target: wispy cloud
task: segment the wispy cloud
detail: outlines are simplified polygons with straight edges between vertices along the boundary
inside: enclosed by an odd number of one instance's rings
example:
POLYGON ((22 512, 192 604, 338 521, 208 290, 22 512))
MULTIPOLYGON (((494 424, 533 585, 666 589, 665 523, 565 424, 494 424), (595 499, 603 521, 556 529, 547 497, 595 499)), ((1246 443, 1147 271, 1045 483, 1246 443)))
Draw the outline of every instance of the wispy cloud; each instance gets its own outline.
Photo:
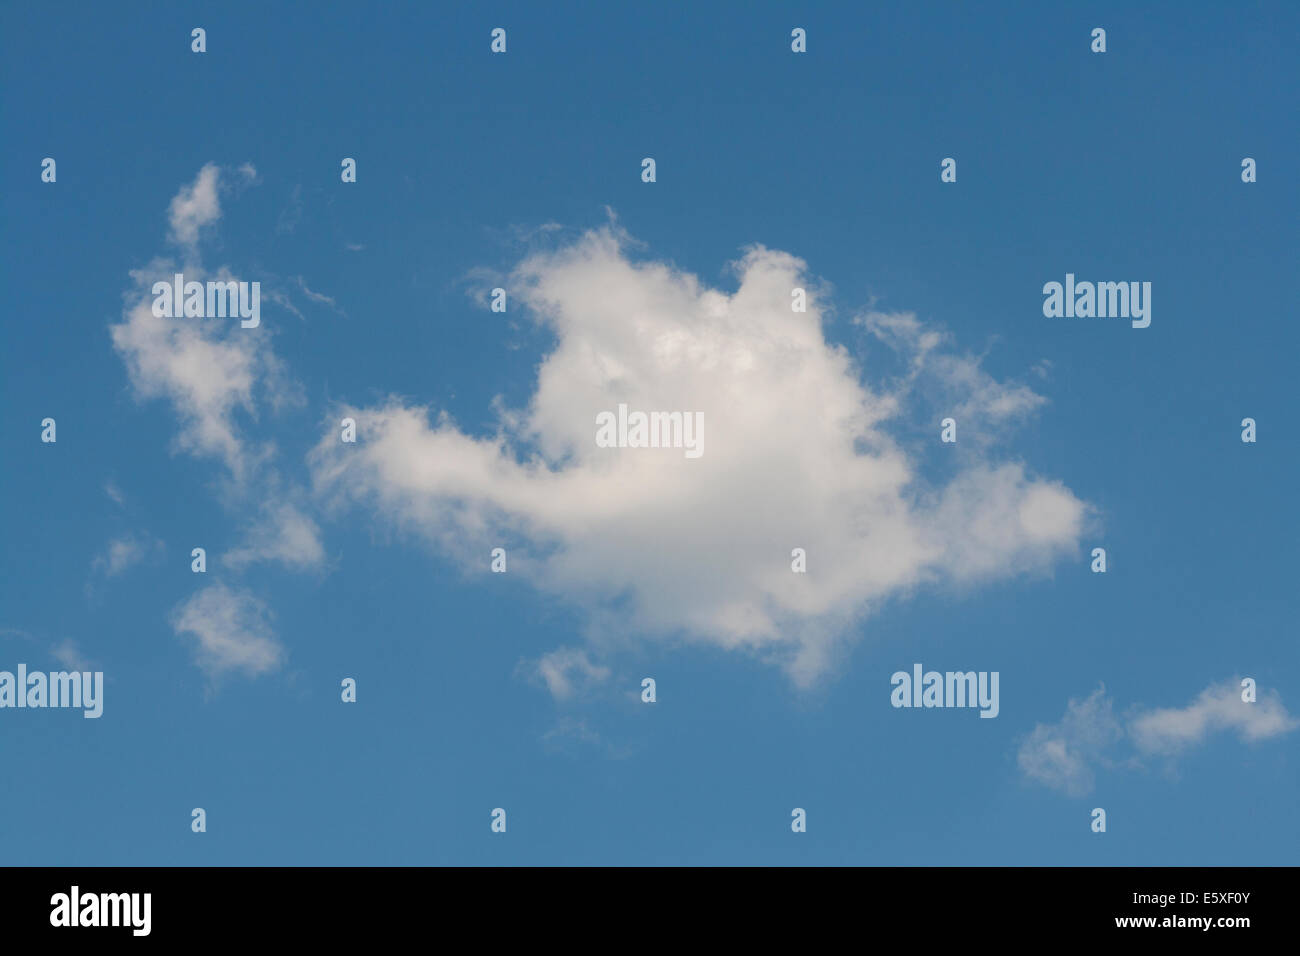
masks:
MULTIPOLYGON (((298 388, 271 347, 270 332, 264 327, 243 330, 237 322, 180 321, 153 315, 151 287, 155 281, 170 281, 175 267, 169 259, 158 259, 131 274, 134 284, 128 292, 122 322, 109 327, 114 347, 124 362, 138 398, 164 398, 171 403, 182 425, 176 443, 183 452, 222 459, 237 483, 245 481, 273 452, 273 447, 249 444, 236 421, 237 412, 256 419, 260 400, 273 408, 296 396, 298 388)), ((174 237, 193 246, 200 228, 220 218, 219 192, 222 182, 222 168, 208 163, 189 186, 183 187, 172 201, 170 220, 174 237)), ((184 270, 188 280, 201 281, 206 274, 192 248, 184 270)), ((237 278, 224 266, 213 274, 224 282, 237 278)))
POLYGON ((1113 713, 1112 703, 1100 686, 1085 700, 1069 700, 1064 717, 1058 724, 1037 726, 1020 747, 1018 757, 1019 768, 1030 779, 1073 795, 1081 795, 1091 791, 1095 781, 1094 766, 1104 759, 1106 753, 1123 735, 1122 726, 1113 713))
POLYGON ((549 652, 536 661, 521 664, 526 673, 541 679, 554 698, 561 700, 573 697, 576 693, 608 679, 611 673, 609 668, 592 662, 586 651, 577 648, 565 647, 549 652))
POLYGON ((170 237, 177 243, 187 246, 193 246, 198 242, 201 229, 220 218, 221 210, 219 196, 220 170, 217 165, 209 163, 202 168, 193 183, 181 190, 171 201, 169 208, 170 237))
MULTIPOLYGON (((162 397, 170 401, 182 426, 176 440, 179 449, 196 455, 216 457, 225 463, 235 481, 244 481, 258 463, 266 459, 270 449, 249 445, 235 419, 236 411, 256 415, 258 394, 289 387, 282 382, 283 370, 273 353, 254 334, 235 335, 154 316, 148 299, 140 299, 128 309, 123 322, 110 328, 114 345, 125 362, 137 396, 143 399, 162 397)), ((155 276, 139 275, 143 282, 151 282, 155 276)))
POLYGON ((94 669, 92 663, 86 658, 77 642, 71 639, 64 639, 60 641, 43 639, 25 630, 18 628, 0 627, 0 640, 16 640, 28 645, 34 645, 66 668, 85 671, 94 669))
POLYGON ((1133 709, 1123 723, 1113 715, 1112 703, 1102 686, 1084 701, 1070 700, 1063 718, 1058 724, 1039 725, 1019 744, 1018 765, 1028 779, 1072 795, 1082 795, 1094 789, 1095 768, 1139 764, 1144 758, 1172 756, 1202 743, 1216 730, 1235 731, 1244 742, 1255 742, 1290 732, 1300 725, 1286 710, 1276 692, 1262 694, 1253 702, 1243 701, 1241 679, 1235 678, 1206 688, 1184 708, 1133 709), (1132 745, 1132 755, 1121 761, 1116 747, 1124 739, 1132 745))
MULTIPOLYGON (((214 458, 226 465, 228 479, 221 488, 224 505, 251 520, 243 541, 225 555, 225 567, 237 572, 257 562, 276 561, 298 570, 319 566, 325 558, 316 522, 299 507, 273 462, 279 450, 272 440, 256 440, 250 435, 264 409, 277 412, 302 403, 302 387, 291 378, 272 347, 273 333, 266 325, 247 330, 237 322, 183 321, 153 315, 152 283, 171 280, 177 265, 169 258, 157 258, 132 274, 121 321, 110 327, 111 337, 138 398, 168 400, 180 424, 175 449, 200 458, 214 458)), ((268 624, 269 609, 249 592, 218 583, 204 589, 173 611, 172 626, 193 638, 197 664, 212 678, 231 672, 254 676, 277 669, 285 652, 268 624)), ((169 238, 182 246, 186 280, 237 280, 229 266, 206 270, 197 249, 204 232, 221 219, 221 196, 257 183, 257 171, 248 163, 233 170, 209 163, 174 196, 168 210, 169 238)), ((98 573, 111 578, 140 561, 150 548, 146 538, 130 536, 114 541, 94 565, 98 573)), ((332 300, 310 289, 299 276, 296 284, 311 300, 332 305, 332 300)), ((120 501, 120 493, 110 484, 105 491, 120 501)), ((285 307, 297 311, 283 294, 285 307)))
POLYGON ((321 566, 325 559, 325 551, 320 539, 320 530, 316 522, 293 505, 285 502, 273 502, 264 508, 258 520, 249 530, 244 544, 226 553, 222 561, 231 568, 241 569, 253 563, 275 561, 300 570, 321 566))
POLYGON ((340 314, 346 314, 338 305, 334 298, 324 294, 316 292, 309 287, 303 277, 301 275, 293 277, 300 290, 309 300, 318 304, 326 306, 340 314))
POLYGON ((301 219, 303 211, 302 187, 299 183, 293 187, 289 201, 278 217, 276 229, 277 233, 293 233, 301 219))
POLYGON ((163 542, 144 532, 129 534, 110 541, 104 553, 95 557, 92 561, 92 570, 105 578, 114 578, 143 561, 151 555, 160 552, 164 546, 163 542))
POLYGON ((69 638, 52 647, 51 653, 60 664, 72 670, 87 671, 94 669, 90 661, 85 657, 77 643, 69 638))
POLYGON ((1240 681, 1236 679, 1208 687, 1193 701, 1184 707, 1155 709, 1139 714, 1130 723, 1130 734, 1137 749, 1145 754, 1172 755, 1201 743, 1215 731, 1234 731, 1243 741, 1252 742, 1286 733, 1296 728, 1300 723, 1291 717, 1275 692, 1262 695, 1253 703, 1243 702, 1240 681))
POLYGON ((196 663, 212 680, 233 673, 254 677, 273 672, 281 666, 285 653, 271 626, 267 607, 250 592, 231 588, 220 583, 206 587, 178 606, 172 613, 171 623, 178 636, 187 635, 192 639, 196 663))
POLYGON ((1001 434, 1000 426, 1028 418, 1046 404, 1046 399, 1024 384, 999 382, 984 370, 979 357, 952 351, 952 336, 945 331, 924 325, 913 313, 886 313, 871 311, 853 320, 902 357, 906 363, 906 374, 891 381, 890 393, 896 401, 924 401, 927 406, 958 422, 964 441, 975 440, 985 445, 1001 434))
POLYGON ((125 506, 125 496, 113 480, 109 479, 104 483, 104 492, 112 501, 120 507, 125 506))

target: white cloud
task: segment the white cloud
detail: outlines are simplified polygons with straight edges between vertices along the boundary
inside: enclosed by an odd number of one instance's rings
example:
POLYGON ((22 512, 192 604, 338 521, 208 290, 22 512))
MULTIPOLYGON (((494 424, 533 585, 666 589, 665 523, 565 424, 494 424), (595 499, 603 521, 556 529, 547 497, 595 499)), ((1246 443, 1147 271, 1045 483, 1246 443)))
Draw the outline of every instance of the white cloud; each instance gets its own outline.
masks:
POLYGON ((999 382, 982 369, 978 357, 951 352, 952 337, 948 333, 924 326, 913 313, 882 313, 872 311, 854 321, 908 360, 907 374, 891 384, 897 400, 923 400, 958 423, 962 443, 975 439, 985 444, 998 435, 997 426, 1026 419, 1046 403, 1046 399, 1025 385, 999 382))
MULTIPOLYGON (((852 355, 824 338, 818 288, 795 257, 755 246, 736 265, 740 287, 728 295, 663 264, 630 262, 622 234, 613 227, 589 233, 571 247, 528 257, 509 278, 512 296, 556 335, 557 345, 541 364, 533 400, 522 410, 499 407, 496 435, 470 435, 445 416, 395 399, 369 408, 341 408, 311 459, 315 487, 333 502, 366 501, 394 524, 418 532, 450 555, 478 565, 489 548, 509 542, 512 570, 588 611, 588 637, 602 643, 622 635, 693 640, 752 650, 784 664, 798 682, 808 684, 826 671, 853 626, 884 601, 942 581, 970 583, 1026 572, 1041 573, 1076 548, 1086 508, 1064 484, 1036 478, 1017 462, 996 462, 986 454, 1000 428, 1033 412, 1044 400, 1022 385, 1002 385, 983 372, 976 358, 952 354, 947 335, 907 315, 870 314, 861 322, 912 362, 905 379, 866 382, 852 355), (623 402, 635 409, 703 412, 706 455, 694 461, 668 450, 601 449, 594 446, 594 416, 623 402), (941 401, 962 415, 965 434, 980 426, 953 479, 937 487, 918 478, 918 455, 891 434, 924 401, 941 401), (341 446, 332 427, 343 414, 359 420, 361 444, 341 446), (808 313, 790 312, 790 289, 813 289, 808 313), (790 573, 791 548, 808 550, 810 574, 790 573)), ((273 443, 253 444, 244 432, 263 404, 275 409, 301 395, 263 335, 228 324, 154 318, 149 288, 174 270, 167 260, 137 271, 122 322, 110 328, 138 396, 168 398, 180 419, 179 448, 223 461, 239 487, 277 487, 273 443)), ((225 557, 234 569, 265 559, 310 568, 324 560, 318 527, 300 506, 274 500, 262 506, 268 521, 225 557)), ((222 171, 210 163, 171 202, 171 234, 193 254, 201 229, 221 216, 222 171)), ((312 302, 333 303, 298 278, 299 288, 312 302)), ((187 278, 202 279, 201 267, 186 261, 187 278)))
POLYGON ((1235 679, 1206 688, 1194 701, 1182 708, 1165 708, 1148 711, 1135 718, 1130 725, 1130 733, 1137 748, 1147 754, 1173 754, 1204 741, 1215 730, 1234 730, 1244 741, 1253 742, 1288 732, 1296 728, 1300 723, 1291 717, 1275 692, 1260 695, 1254 703, 1242 701, 1240 679, 1235 679))
POLYGON ((850 353, 825 341, 816 296, 805 314, 791 312, 791 288, 815 286, 796 257, 757 246, 736 265, 740 287, 728 295, 662 263, 632 263, 617 229, 606 227, 559 251, 529 256, 510 277, 514 296, 556 335, 556 347, 541 363, 532 402, 524 410, 499 410, 498 433, 480 438, 461 431, 451 419, 394 399, 374 407, 340 409, 312 457, 317 488, 336 502, 364 501, 397 524, 421 534, 451 555, 479 565, 492 546, 511 540, 511 570, 589 610, 592 621, 616 620, 619 631, 750 648, 784 663, 797 681, 807 684, 825 672, 850 627, 883 601, 944 578, 969 582, 1048 568, 1055 559, 1075 550, 1086 507, 1063 484, 1035 479, 1018 463, 997 464, 972 450, 954 481, 937 489, 917 479, 915 459, 885 430, 900 419, 923 373, 990 430, 1042 404, 1027 388, 998 386, 972 359, 944 359, 945 335, 923 330, 913 316, 873 317, 874 328, 892 331, 895 347, 920 353, 920 370, 901 383, 866 384, 850 353), (700 411, 705 420, 703 457, 687 461, 679 450, 597 448, 594 417, 621 403, 632 409, 700 411), (357 418, 359 444, 341 445, 332 425, 345 414, 357 418), (809 574, 792 574, 789 554, 794 546, 807 549, 809 574))
POLYGON ((110 479, 105 482, 104 489, 106 495, 120 507, 125 506, 125 497, 116 484, 110 479))
POLYGON ((324 294, 316 292, 308 287, 304 278, 300 275, 295 277, 296 282, 300 289, 310 300, 319 304, 323 304, 337 310, 337 304, 335 299, 324 294))
POLYGON ((1288 714, 1276 692, 1261 694, 1253 704, 1242 701, 1240 679, 1235 678, 1206 688, 1192 703, 1182 708, 1134 709, 1123 724, 1113 716, 1111 702, 1101 687, 1084 701, 1071 700, 1060 724, 1037 726, 1021 743, 1017 759, 1022 772, 1032 780, 1077 796, 1092 791, 1095 765, 1109 766, 1115 763, 1111 749, 1124 737, 1133 745, 1136 755, 1127 762, 1135 765, 1142 757, 1171 756, 1203 741, 1216 729, 1233 729, 1248 743, 1289 732, 1300 724, 1288 714))
POLYGON ((249 592, 230 588, 219 583, 204 588, 172 612, 171 623, 177 635, 187 634, 193 637, 196 664, 212 679, 233 672, 255 677, 279 669, 285 654, 268 621, 269 612, 263 603, 249 592))
POLYGON ((246 544, 225 553, 223 563, 238 570, 255 562, 278 561, 290 567, 302 570, 320 566, 326 558, 317 523, 292 504, 277 502, 265 507, 259 520, 248 533, 246 544))
POLYGON ((942 491, 928 516, 932 534, 941 541, 942 549, 935 562, 955 581, 972 582, 1050 567, 1052 560, 1062 552, 1064 543, 1076 541, 1082 529, 1085 508, 1062 483, 1028 479, 1022 467, 1013 463, 994 467, 976 463, 959 474, 942 491))
POLYGON ((1062 721, 1053 725, 1039 724, 1023 742, 1018 752, 1018 763, 1023 773, 1032 780, 1063 791, 1071 795, 1081 795, 1091 791, 1094 784, 1093 765, 1103 758, 1104 752, 1122 737, 1123 731, 1102 686, 1085 700, 1070 700, 1062 721))
POLYGON ((67 639, 52 647, 51 652, 55 659, 67 669, 80 671, 88 671, 93 669, 91 663, 85 658, 76 642, 70 639, 67 639))
POLYGON ((196 244, 202 227, 216 221, 221 215, 219 196, 221 170, 217 165, 210 163, 202 168, 192 184, 183 188, 171 201, 169 209, 169 220, 172 240, 190 247, 196 244))
MULTIPOLYGON (((170 204, 171 237, 190 247, 183 270, 167 259, 156 259, 140 270, 132 270, 133 288, 127 292, 122 322, 109 327, 114 347, 123 360, 138 398, 165 398, 171 402, 182 425, 176 442, 184 452, 223 459, 237 483, 247 478, 251 470, 271 454, 271 446, 251 448, 242 437, 236 419, 238 412, 256 418, 259 395, 275 406, 296 400, 298 387, 289 380, 271 346, 268 328, 243 329, 238 321, 160 318, 153 314, 153 284, 157 281, 171 282, 175 272, 182 270, 188 282, 209 279, 193 249, 200 228, 221 218, 218 194, 222 186, 222 169, 211 162, 203 167, 192 184, 182 187, 170 204)), ((246 164, 237 171, 236 183, 253 181, 256 172, 246 164)), ((224 266, 210 276, 224 282, 238 279, 224 266)))
MULTIPOLYGON (((180 424, 176 447, 198 457, 214 457, 225 464, 233 481, 227 502, 246 507, 254 490, 267 525, 253 528, 245 542, 226 557, 235 569, 262 560, 278 560, 298 569, 320 564, 324 555, 315 522, 275 492, 283 484, 277 471, 268 465, 276 453, 274 442, 252 442, 245 432, 264 406, 276 411, 301 402, 301 388, 289 378, 271 346, 271 333, 266 326, 245 330, 238 321, 160 318, 153 315, 153 283, 171 280, 178 269, 171 260, 159 258, 131 274, 133 284, 126 294, 122 322, 110 326, 112 341, 139 399, 163 398, 171 403, 180 424)), ((213 677, 231 670, 255 676, 277 668, 284 653, 266 621, 266 608, 251 595, 219 585, 205 589, 173 613, 175 630, 195 635, 198 664, 213 677)), ((216 222, 222 216, 218 195, 228 187, 222 169, 209 163, 172 200, 169 217, 172 239, 186 247, 183 271, 187 280, 237 280, 227 267, 205 271, 195 248, 202 228, 216 222)), ((96 566, 111 576, 140 559, 139 541, 116 541, 96 566)), ((257 171, 247 163, 232 173, 228 186, 233 192, 256 182, 257 171)), ((111 485, 105 489, 117 501, 121 495, 111 485)))
POLYGON ((92 569, 107 578, 114 578, 142 561, 152 553, 162 549, 163 543, 147 534, 130 534, 111 541, 104 554, 96 557, 92 562, 92 569))
POLYGON ((543 655, 539 660, 526 666, 531 673, 543 681, 552 695, 559 700, 572 697, 575 693, 608 679, 611 673, 609 668, 593 663, 585 651, 577 648, 561 648, 543 655))
POLYGON ((139 399, 162 397, 170 400, 181 423, 178 446, 189 453, 220 458, 238 481, 246 477, 249 470, 266 456, 269 450, 248 447, 234 418, 238 410, 254 417, 258 390, 288 390, 281 367, 264 336, 239 328, 239 324, 180 320, 154 317, 147 289, 155 279, 166 278, 165 270, 156 268, 132 273, 142 288, 140 295, 124 312, 124 322, 110 327, 113 344, 124 362, 139 399))
MULTIPOLYGON (((224 462, 236 484, 242 484, 275 454, 274 443, 250 444, 238 423, 241 416, 255 421, 262 403, 276 411, 302 402, 301 386, 290 378, 272 346, 272 331, 265 325, 252 329, 242 328, 239 320, 159 318, 153 314, 153 284, 158 281, 172 282, 175 272, 182 271, 187 281, 239 281, 227 266, 209 272, 203 268, 194 249, 189 248, 183 268, 177 268, 171 259, 159 258, 130 273, 134 285, 126 294, 122 322, 109 326, 114 347, 124 363, 138 399, 164 398, 171 402, 182 427, 175 443, 182 450, 200 457, 216 457, 224 462)), ((222 168, 210 163, 203 167, 192 184, 181 188, 171 203, 172 236, 192 247, 199 227, 216 221, 220 216, 217 194, 224 185, 222 168)), ((235 188, 255 182, 256 171, 246 163, 235 171, 235 188)), ((283 294, 268 290, 265 297, 297 311, 283 294)))
POLYGON ((4 627, 0 627, 0 639, 13 638, 40 645, 57 661, 65 668, 84 671, 94 669, 93 665, 83 655, 78 644, 71 639, 65 639, 57 643, 40 638, 22 629, 4 627))

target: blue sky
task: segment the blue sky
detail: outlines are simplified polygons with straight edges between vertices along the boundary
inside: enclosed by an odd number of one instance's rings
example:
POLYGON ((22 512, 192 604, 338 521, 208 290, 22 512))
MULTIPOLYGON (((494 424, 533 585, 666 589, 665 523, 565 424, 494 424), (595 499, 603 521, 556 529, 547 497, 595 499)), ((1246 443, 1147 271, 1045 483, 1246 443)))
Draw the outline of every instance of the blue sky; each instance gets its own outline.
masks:
POLYGON ((1294 5, 962 5, 705 4, 706 9, 589 5, 330 5, 306 16, 293 4, 133 4, 131 16, 90 3, 2 8, 4 286, 10 299, 2 352, 0 670, 86 668, 106 675, 103 718, 62 710, 0 710, 0 860, 12 864, 1295 864, 1300 657, 1296 649, 1296 237, 1294 5), (164 261, 262 283, 261 327, 214 319, 148 321, 148 278, 171 274, 164 261), (662 409, 702 408, 709 426, 698 462, 659 450, 595 448, 591 414, 621 399, 619 388, 662 409), (892 708, 890 675, 925 668, 1000 673, 1000 712, 892 708), (1082 279, 1152 283, 1152 323, 1043 317, 1043 283, 1082 279), (808 316, 789 312, 791 276, 815 292, 808 316), (959 407, 957 444, 940 443, 939 420, 959 407), (345 414, 360 422, 356 446, 337 440, 345 414), (507 574, 487 570, 498 542, 511 556, 507 574), (789 572, 794 546, 808 548, 808 575, 789 572), (1235 699, 1241 677, 1258 682, 1255 705, 1235 699), (486 308, 494 286, 509 290, 505 315, 486 308), (207 548, 208 572, 191 573, 190 548, 207 548), (488 51, 492 27, 507 29, 507 53, 488 51), (1091 548, 1107 549, 1107 573, 1089 572, 1091 548), (492 808, 507 809, 507 833, 489 832, 492 808), (792 28, 807 29, 808 53, 790 52, 792 28), (1090 832, 1091 808, 1107 809, 1107 833, 1090 832), (957 159, 957 183, 940 183, 942 158, 957 159), (207 30, 207 53, 190 52, 191 28, 207 30), (1089 52, 1092 28, 1107 29, 1107 52, 1089 52), (357 159, 357 182, 340 182, 341 158, 357 159), (358 680, 357 703, 339 700, 344 676, 358 680), (1258 161, 1258 182, 1241 182, 1242 157, 1258 161), (190 832, 193 807, 207 810, 207 833, 190 832), (793 807, 807 809, 807 833, 790 831, 793 807), (1257 420, 1258 442, 1241 442, 1242 418, 1257 420), (57 443, 39 440, 44 417, 57 420, 57 443))

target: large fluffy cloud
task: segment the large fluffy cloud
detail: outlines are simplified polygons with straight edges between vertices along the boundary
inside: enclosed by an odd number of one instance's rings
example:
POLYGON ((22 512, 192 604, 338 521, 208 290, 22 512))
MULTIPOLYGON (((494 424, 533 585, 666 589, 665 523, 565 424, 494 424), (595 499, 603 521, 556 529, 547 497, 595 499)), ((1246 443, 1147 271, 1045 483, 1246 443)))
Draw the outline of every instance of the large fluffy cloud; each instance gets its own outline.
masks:
MULTIPOLYGON (((791 289, 811 286, 803 261, 757 246, 736 263, 737 291, 722 292, 662 263, 634 263, 618 230, 590 231, 572 246, 526 258, 511 276, 512 292, 557 338, 538 370, 536 389, 526 409, 501 411, 495 435, 469 435, 443 414, 394 400, 371 407, 339 407, 311 460, 318 489, 336 502, 360 501, 473 567, 485 567, 492 546, 510 548, 510 570, 590 611, 594 642, 640 633, 750 648, 782 661, 796 680, 807 684, 825 671, 841 639, 877 604, 930 582, 983 580, 1047 568, 1060 556, 1076 549, 1086 507, 1064 485, 1032 477, 1018 461, 994 461, 985 451, 995 430, 1043 401, 1023 386, 1001 386, 909 316, 870 316, 863 322, 925 375, 924 390, 964 417, 956 476, 939 487, 919 479, 917 451, 891 437, 891 426, 914 410, 919 371, 900 382, 871 377, 847 350, 827 342, 816 297, 804 313, 791 311, 791 289), (600 448, 595 441, 596 416, 623 403, 632 410, 703 412, 703 456, 690 460, 677 448, 600 448), (345 415, 358 420, 358 443, 340 443, 336 422, 345 415), (793 548, 806 549, 808 573, 791 573, 793 548)), ((937 418, 927 430, 939 442, 937 418)))

